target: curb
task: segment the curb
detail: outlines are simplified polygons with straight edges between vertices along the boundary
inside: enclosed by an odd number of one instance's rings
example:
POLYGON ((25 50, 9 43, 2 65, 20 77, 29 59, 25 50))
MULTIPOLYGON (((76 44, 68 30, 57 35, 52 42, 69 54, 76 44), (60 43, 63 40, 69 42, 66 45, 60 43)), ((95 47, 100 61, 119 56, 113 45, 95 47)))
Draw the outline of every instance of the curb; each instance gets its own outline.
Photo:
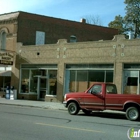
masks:
POLYGON ((66 111, 68 109, 63 108, 65 109, 61 108, 56 108, 44 106, 40 106, 28 105, 17 104, 5 103, 0 103, 2 105, 11 106, 15 106, 26 107, 37 108, 48 109, 61 110, 66 111))

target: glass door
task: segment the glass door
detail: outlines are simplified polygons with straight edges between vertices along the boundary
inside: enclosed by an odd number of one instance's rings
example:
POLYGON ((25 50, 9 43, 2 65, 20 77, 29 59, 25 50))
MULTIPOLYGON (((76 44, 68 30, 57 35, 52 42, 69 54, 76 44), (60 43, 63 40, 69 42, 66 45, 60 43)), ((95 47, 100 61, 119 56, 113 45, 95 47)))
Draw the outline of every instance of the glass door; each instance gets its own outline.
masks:
POLYGON ((48 81, 47 77, 38 77, 38 86, 37 87, 38 91, 37 89, 38 93, 38 100, 45 100, 45 97, 48 92, 48 81))
POLYGON ((45 95, 47 94, 47 78, 44 78, 40 77, 40 99, 44 99, 43 100, 45 99, 45 95))

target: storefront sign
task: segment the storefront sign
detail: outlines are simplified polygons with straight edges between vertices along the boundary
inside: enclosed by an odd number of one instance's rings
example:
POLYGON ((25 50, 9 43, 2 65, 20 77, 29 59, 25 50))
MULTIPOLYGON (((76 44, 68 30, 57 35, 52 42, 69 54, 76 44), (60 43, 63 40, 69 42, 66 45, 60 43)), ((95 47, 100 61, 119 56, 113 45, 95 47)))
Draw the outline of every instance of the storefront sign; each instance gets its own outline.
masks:
POLYGON ((13 53, 5 52, 0 52, 0 64, 9 65, 13 65, 13 57, 14 59, 13 53))

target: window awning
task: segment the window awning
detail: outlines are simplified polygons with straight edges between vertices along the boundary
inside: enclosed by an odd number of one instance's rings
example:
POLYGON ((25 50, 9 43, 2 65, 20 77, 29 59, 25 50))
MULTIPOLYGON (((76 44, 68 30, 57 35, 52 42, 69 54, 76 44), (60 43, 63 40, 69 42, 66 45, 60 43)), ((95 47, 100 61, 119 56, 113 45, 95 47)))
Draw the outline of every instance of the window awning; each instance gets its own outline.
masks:
POLYGON ((11 71, 2 71, 1 73, 0 71, 0 76, 10 77, 11 75, 11 71))

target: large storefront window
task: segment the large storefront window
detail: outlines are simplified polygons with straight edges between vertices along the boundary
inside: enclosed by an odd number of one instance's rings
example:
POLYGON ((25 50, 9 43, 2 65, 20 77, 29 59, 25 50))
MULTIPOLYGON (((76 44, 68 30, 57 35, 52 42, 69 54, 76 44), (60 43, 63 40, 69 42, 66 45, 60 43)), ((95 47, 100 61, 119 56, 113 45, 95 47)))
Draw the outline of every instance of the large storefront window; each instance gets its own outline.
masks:
POLYGON ((78 91, 82 91, 83 88, 84 90, 86 86, 87 88, 87 81, 88 75, 87 71, 79 71, 81 70, 77 71, 71 70, 73 71, 67 71, 67 74, 70 73, 69 77, 70 75, 69 79, 70 77, 70 81, 69 82, 67 78, 66 81, 68 81, 69 86, 67 87, 71 90, 69 91, 75 91, 75 93, 78 89, 78 91))
POLYGON ((95 71, 92 70, 90 71, 89 72, 89 76, 88 74, 89 79, 88 77, 89 81, 101 82, 104 82, 105 75, 105 71, 103 70, 93 70, 95 71))
POLYGON ((112 83, 113 81, 113 65, 109 65, 111 64, 107 65, 66 65, 65 80, 65 93, 70 92, 79 92, 84 91, 89 87, 95 82, 108 82, 112 83))
POLYGON ((5 92, 7 87, 8 85, 8 87, 12 86, 11 83, 11 66, 1 66, 0 69, 0 91, 1 91, 5 92))
POLYGON ((0 76, 0 91, 1 91, 5 92, 8 85, 9 88, 10 87, 11 77, 5 76, 0 76))
POLYGON ((80 70, 75 73, 77 73, 77 77, 76 80, 77 84, 76 91, 80 91, 78 92, 83 91, 85 90, 85 89, 88 85, 87 81, 88 79, 88 71, 82 70, 84 71, 80 70))
POLYGON ((50 70, 48 71, 49 75, 49 94, 52 95, 56 95, 57 81, 57 71, 55 70, 50 70))
POLYGON ((40 71, 36 70, 31 70, 30 73, 31 73, 30 78, 30 93, 37 93, 37 86, 38 80, 37 75, 41 74, 40 73, 40 71))
POLYGON ((124 64, 123 79, 123 93, 126 94, 139 94, 140 82, 140 64, 124 64))
POLYGON ((107 71, 106 72, 106 82, 110 82, 109 83, 113 82, 113 71, 109 70, 107 71))
POLYGON ((20 93, 25 94, 23 93, 30 94, 36 94, 39 100, 45 98, 46 95, 56 95, 57 75, 57 69, 55 66, 54 68, 50 66, 45 67, 45 65, 39 67, 39 65, 28 65, 28 69, 26 65, 25 66, 23 65, 21 69, 21 80, 20 89, 20 93))
POLYGON ((21 93, 28 93, 29 91, 29 70, 22 70, 22 76, 21 80, 22 78, 21 83, 21 93))

